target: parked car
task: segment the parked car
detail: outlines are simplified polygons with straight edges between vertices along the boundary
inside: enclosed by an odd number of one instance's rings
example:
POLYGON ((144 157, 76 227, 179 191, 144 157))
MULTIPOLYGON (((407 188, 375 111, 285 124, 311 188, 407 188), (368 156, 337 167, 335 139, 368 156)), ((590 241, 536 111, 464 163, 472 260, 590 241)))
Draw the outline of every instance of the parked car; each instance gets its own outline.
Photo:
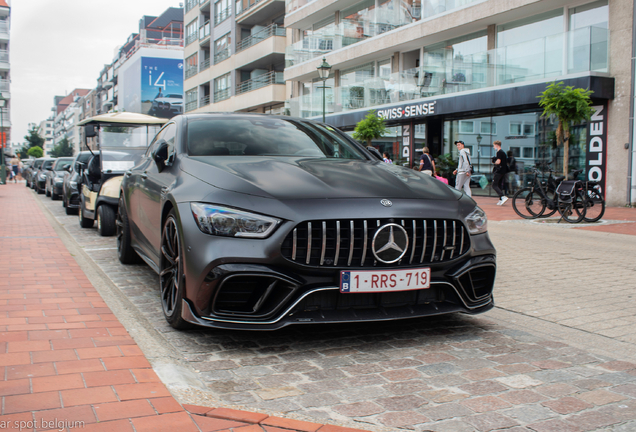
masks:
POLYGON ((32 167, 35 161, 35 159, 31 158, 22 160, 23 165, 21 175, 22 177, 25 181, 26 186, 29 187, 29 182, 28 178, 30 174, 31 170, 32 167))
POLYGON ((34 174, 38 171, 42 164, 45 158, 38 158, 34 160, 33 161, 31 165, 26 172, 25 175, 26 186, 32 189, 34 189, 34 183, 33 178, 34 174))
POLYGON ((193 324, 209 327, 272 330, 292 324, 391 320, 457 312, 475 314, 493 308, 492 292, 496 268, 495 249, 488 236, 486 215, 471 198, 422 173, 383 162, 334 127, 301 119, 239 113, 235 114, 193 114, 174 117, 157 135, 139 163, 127 172, 121 184, 117 240, 119 261, 132 264, 140 257, 158 273, 163 312, 170 325, 179 330, 193 324))
POLYGON ((46 174, 45 187, 45 194, 55 200, 56 200, 62 195, 63 181, 63 177, 65 173, 65 167, 70 167, 73 161, 73 157, 60 157, 62 158, 57 158, 51 169, 44 174, 46 174))
POLYGON ((45 158, 37 172, 32 175, 32 181, 34 185, 34 188, 39 195, 45 193, 46 185, 46 175, 48 170, 52 169, 55 162, 55 158, 45 158))
POLYGON ((79 207, 79 199, 78 184, 81 166, 87 164, 92 154, 90 151, 82 151, 77 154, 71 165, 64 175, 62 196, 63 206, 66 210, 67 215, 77 214, 77 210, 79 207))

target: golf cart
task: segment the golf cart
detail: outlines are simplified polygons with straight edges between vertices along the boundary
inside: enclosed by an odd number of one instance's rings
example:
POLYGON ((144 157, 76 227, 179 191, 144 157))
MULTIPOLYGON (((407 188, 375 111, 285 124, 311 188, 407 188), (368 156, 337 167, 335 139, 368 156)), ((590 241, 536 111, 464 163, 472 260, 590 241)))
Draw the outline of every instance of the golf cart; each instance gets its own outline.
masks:
POLYGON ((87 149, 93 154, 86 164, 80 164, 78 187, 80 192, 79 223, 82 228, 91 228, 97 220, 98 233, 103 236, 113 236, 116 231, 116 218, 120 186, 124 173, 138 163, 161 126, 169 120, 141 114, 124 112, 104 114, 83 120, 78 125, 84 128, 87 149), (97 149, 93 150, 88 146, 88 138, 97 138, 97 149))

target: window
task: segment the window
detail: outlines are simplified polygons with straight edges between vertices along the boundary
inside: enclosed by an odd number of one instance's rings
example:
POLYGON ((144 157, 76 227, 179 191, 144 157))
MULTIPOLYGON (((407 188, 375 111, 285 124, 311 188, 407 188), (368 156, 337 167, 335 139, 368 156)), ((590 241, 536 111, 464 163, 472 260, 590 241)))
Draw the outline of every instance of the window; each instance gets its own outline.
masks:
POLYGON ((480 132, 481 134, 492 135, 496 135, 496 123, 492 122, 480 122, 480 132))
POLYGON ((230 49, 231 39, 230 32, 218 39, 214 41, 214 65, 226 59, 230 56, 230 49))
POLYGON ((198 88, 196 88, 186 91, 185 96, 185 112, 190 111, 195 109, 198 108, 198 88))
POLYGON ((189 23, 186 27, 185 40, 185 44, 187 45, 193 42, 198 39, 198 20, 196 19, 189 23))
POLYGON ((520 156, 521 154, 520 147, 510 147, 510 151, 512 152, 512 156, 518 158, 522 156, 520 156))
POLYGON ((532 147, 524 147, 523 150, 523 158, 527 158, 530 159, 534 158, 534 148, 532 147))
POLYGON ((221 0, 215 3, 215 25, 219 24, 225 20, 230 17, 231 11, 231 7, 230 0, 221 0))
POLYGON ((493 156, 492 151, 493 153, 493 147, 491 146, 485 146, 481 145, 479 148, 481 157, 488 157, 493 156))
POLYGON ((509 127, 509 135, 512 136, 522 136, 522 123, 520 122, 510 122, 509 127))
POLYGON ((188 57, 185 62, 185 77, 186 79, 198 73, 198 52, 193 55, 188 57))
POLYGON ((230 73, 229 73, 215 79, 214 80, 214 103, 230 98, 230 89, 231 85, 230 78, 230 73))
POLYGON ((471 121, 460 120, 459 123, 459 133, 462 134, 470 134, 474 133, 474 123, 475 122, 471 121))
POLYGON ((526 136, 534 136, 535 134, 535 125, 533 124, 524 124, 523 127, 523 135, 526 136))

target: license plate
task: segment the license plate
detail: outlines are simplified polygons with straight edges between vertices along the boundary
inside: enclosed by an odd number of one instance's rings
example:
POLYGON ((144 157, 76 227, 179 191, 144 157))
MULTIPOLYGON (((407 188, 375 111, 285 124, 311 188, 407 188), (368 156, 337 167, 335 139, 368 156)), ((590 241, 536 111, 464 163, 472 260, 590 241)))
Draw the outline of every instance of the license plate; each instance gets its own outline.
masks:
POLYGON ((340 292, 345 293, 366 292, 386 292, 425 289, 430 287, 430 268, 419 268, 415 269, 389 270, 349 271, 341 271, 340 286, 340 292))

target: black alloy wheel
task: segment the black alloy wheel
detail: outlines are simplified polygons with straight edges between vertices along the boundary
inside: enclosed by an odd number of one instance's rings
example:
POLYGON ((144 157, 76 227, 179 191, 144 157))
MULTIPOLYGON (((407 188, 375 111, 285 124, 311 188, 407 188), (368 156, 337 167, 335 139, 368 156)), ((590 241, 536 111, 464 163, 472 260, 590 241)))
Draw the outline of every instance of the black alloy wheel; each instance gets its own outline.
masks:
POLYGON ((140 256, 133 250, 131 243, 131 232, 124 202, 123 197, 120 197, 119 201, 118 210, 116 217, 116 230, 117 248, 119 261, 123 264, 132 264, 140 262, 140 256))
POLYGON ((97 227, 98 231, 101 236, 111 236, 115 235, 116 231, 116 213, 112 206, 105 204, 103 204, 98 207, 96 214, 97 214, 97 227))
POLYGON ((161 243, 160 280, 160 284, 162 307, 167 322, 175 329, 185 329, 190 327, 190 324, 183 319, 181 315, 183 300, 183 295, 185 279, 183 272, 182 250, 175 211, 171 210, 164 225, 161 243))

